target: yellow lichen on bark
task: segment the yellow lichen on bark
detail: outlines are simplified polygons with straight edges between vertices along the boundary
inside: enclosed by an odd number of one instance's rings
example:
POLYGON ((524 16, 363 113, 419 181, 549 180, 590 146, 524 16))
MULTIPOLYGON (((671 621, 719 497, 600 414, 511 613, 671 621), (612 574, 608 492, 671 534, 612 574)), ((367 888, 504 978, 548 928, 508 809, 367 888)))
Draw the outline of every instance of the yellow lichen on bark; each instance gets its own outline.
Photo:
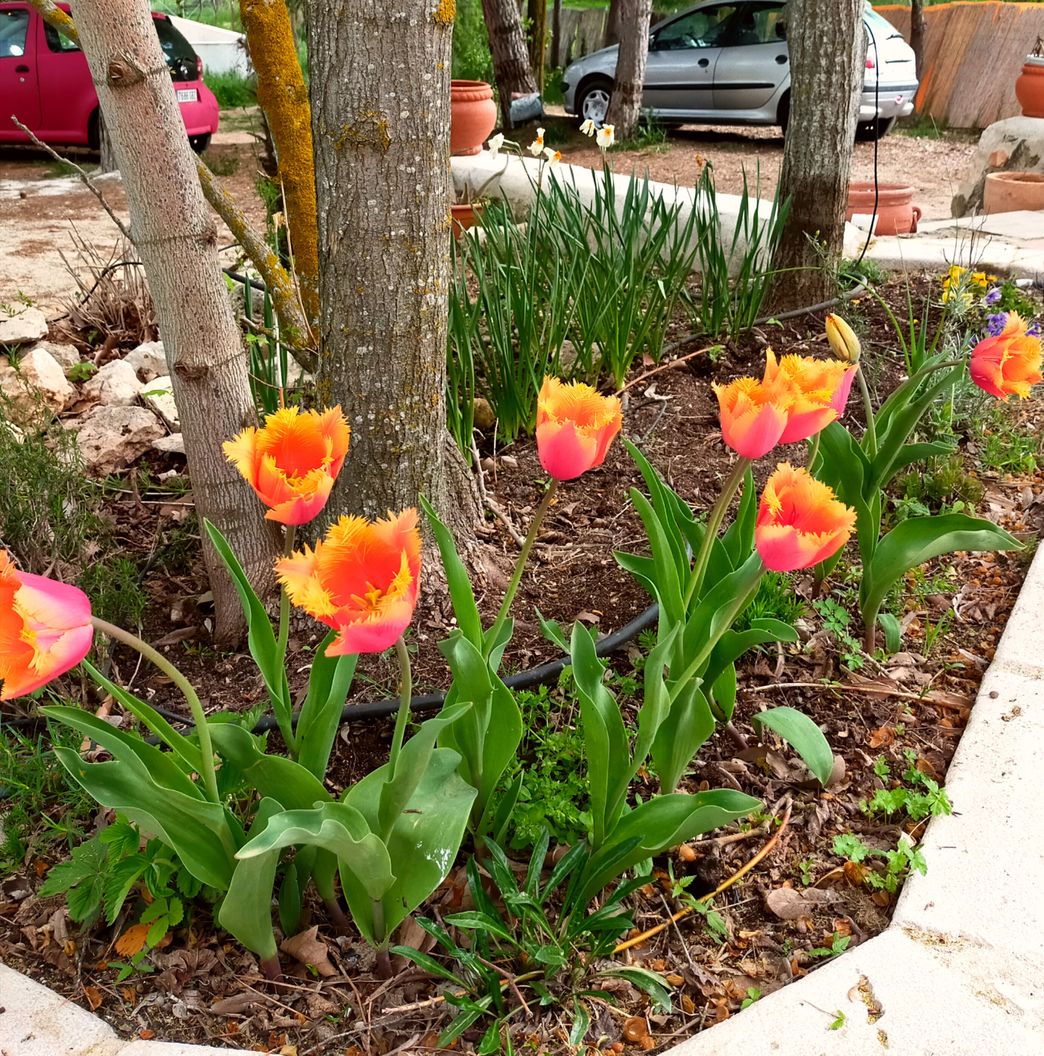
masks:
POLYGON ((456 7, 455 0, 438 0, 433 16, 434 23, 445 25, 450 25, 454 22, 456 13, 456 7))
POLYGON ((277 154, 295 268, 308 321, 314 325, 318 318, 318 253, 312 132, 308 92, 303 80, 292 27, 285 0, 240 0, 240 13, 252 62, 257 75, 257 95, 270 129, 277 154))

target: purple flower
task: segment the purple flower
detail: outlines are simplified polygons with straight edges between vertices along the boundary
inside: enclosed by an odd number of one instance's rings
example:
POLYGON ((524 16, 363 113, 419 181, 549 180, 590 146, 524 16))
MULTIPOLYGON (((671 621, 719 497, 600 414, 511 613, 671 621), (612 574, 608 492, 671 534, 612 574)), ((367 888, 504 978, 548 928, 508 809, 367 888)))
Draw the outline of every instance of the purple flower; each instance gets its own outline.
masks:
POLYGON ((994 287, 988 291, 985 297, 985 305, 992 306, 998 303, 1002 295, 1002 291, 1000 287, 994 287))
POLYGON ((1002 313, 992 314, 987 317, 986 325, 987 333, 992 336, 998 336, 1003 330, 1007 321, 1007 312, 1000 312, 1002 313))
POLYGON ((1027 327, 1026 332, 1028 336, 1040 336, 1042 333, 1042 327, 1040 322, 1036 321, 1032 321, 1027 327))

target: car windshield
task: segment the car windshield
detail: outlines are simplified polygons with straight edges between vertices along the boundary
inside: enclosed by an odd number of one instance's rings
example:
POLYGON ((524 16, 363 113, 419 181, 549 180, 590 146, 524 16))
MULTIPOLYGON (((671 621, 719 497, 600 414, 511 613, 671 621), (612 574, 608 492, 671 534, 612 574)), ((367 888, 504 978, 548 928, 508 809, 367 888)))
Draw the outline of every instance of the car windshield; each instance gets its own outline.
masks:
POLYGON ((197 56, 190 44, 167 18, 155 18, 154 22, 165 59, 175 81, 192 81, 197 79, 198 67, 197 56))

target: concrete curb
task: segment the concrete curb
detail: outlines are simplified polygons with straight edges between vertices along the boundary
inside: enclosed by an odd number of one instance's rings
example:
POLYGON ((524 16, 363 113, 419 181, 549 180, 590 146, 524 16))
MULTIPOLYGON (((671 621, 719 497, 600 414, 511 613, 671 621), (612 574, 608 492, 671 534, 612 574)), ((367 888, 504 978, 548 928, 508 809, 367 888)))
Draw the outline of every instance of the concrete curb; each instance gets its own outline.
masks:
MULTIPOLYGON (((1044 904, 1037 886, 1044 875, 1044 834, 1039 805, 1040 760, 1044 755, 1044 653, 1038 643, 1044 619, 1044 546, 1034 558, 947 775, 946 786, 956 813, 932 820, 923 839, 928 872, 908 879, 887 931, 765 998, 730 1020, 669 1050, 672 1056, 733 1056, 737 1052, 783 1056, 987 1056, 1041 1056, 1044 1046, 1044 904)), ((122 1041, 106 1023, 40 984, 0 964, 0 1056, 227 1056, 229 1049, 149 1041, 122 1041)))

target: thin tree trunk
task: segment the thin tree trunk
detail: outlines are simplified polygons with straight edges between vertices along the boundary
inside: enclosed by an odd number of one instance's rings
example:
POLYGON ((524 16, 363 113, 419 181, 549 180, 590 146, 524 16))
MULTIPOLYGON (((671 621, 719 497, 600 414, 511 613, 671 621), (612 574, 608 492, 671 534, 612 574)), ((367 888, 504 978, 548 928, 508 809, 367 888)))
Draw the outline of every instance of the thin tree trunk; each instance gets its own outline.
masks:
POLYGON ((604 41, 603 46, 608 47, 621 41, 623 21, 622 10, 630 0, 610 0, 605 26, 604 41))
POLYGON ((278 176, 283 192, 294 267, 309 325, 315 326, 318 319, 318 261, 315 190, 311 122, 307 89, 301 72, 292 25, 285 0, 240 0, 240 13, 253 66, 256 72, 258 101, 266 117, 278 157, 278 176))
POLYGON ((315 151, 320 263, 320 396, 324 405, 341 404, 353 428, 352 449, 328 508, 332 517, 346 509, 372 517, 415 505, 423 493, 455 524, 473 533, 475 520, 450 491, 457 463, 449 464, 444 402, 450 257, 449 184, 450 54, 453 5, 437 0, 312 0, 309 19, 310 83, 315 151))
POLYGON ((544 82, 544 70, 547 39, 547 0, 528 0, 529 40, 529 51, 530 63, 538 91, 543 92, 544 82))
POLYGON ((911 0, 911 18, 910 45, 914 53, 916 74, 919 79, 923 68, 925 33, 926 27, 923 6, 923 0, 911 0))
POLYGON ((818 302, 833 292, 832 265, 840 258, 843 248, 845 209, 860 90, 862 85, 866 42, 862 24, 863 0, 833 0, 827 5, 814 0, 790 0, 787 6, 787 36, 791 70, 791 100, 780 182, 780 200, 789 200, 790 210, 773 266, 778 271, 768 298, 776 310, 818 302))
POLYGON ((516 0, 481 0, 487 29, 502 117, 502 124, 505 129, 511 129, 510 106, 512 94, 531 94, 538 90, 531 66, 516 0))
POLYGON ((550 62, 552 69, 560 69, 562 65, 561 38, 561 24, 562 0, 554 0, 552 15, 551 53, 550 62))
POLYGON ((652 0, 619 0, 619 19, 620 43, 612 95, 606 121, 614 125, 617 138, 625 139, 632 135, 637 126, 641 111, 642 91, 647 59, 652 0))
MULTIPOLYGON (((255 420, 242 341, 231 307, 217 256, 217 230, 200 189, 195 163, 146 0, 107 0, 107 4, 77 3, 76 11, 80 42, 91 69, 126 191, 131 219, 131 236, 147 272, 181 421, 197 513, 215 523, 226 536, 256 587, 263 593, 273 586, 272 563, 278 552, 277 541, 253 494, 223 456, 220 443, 255 420)), ((245 628, 237 596, 216 552, 204 541, 204 552, 216 609, 215 638, 220 645, 236 644, 245 628)))

